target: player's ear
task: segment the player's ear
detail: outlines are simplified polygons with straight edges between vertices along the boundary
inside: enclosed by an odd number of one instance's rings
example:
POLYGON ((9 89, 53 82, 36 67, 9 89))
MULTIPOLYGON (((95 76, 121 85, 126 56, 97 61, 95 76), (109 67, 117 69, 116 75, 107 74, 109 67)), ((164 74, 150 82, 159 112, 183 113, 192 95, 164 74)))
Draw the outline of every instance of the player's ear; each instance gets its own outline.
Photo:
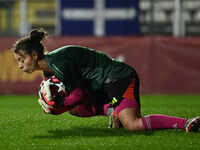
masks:
POLYGON ((33 51, 32 53, 32 57, 35 61, 36 60, 38 59, 38 55, 37 52, 33 51))

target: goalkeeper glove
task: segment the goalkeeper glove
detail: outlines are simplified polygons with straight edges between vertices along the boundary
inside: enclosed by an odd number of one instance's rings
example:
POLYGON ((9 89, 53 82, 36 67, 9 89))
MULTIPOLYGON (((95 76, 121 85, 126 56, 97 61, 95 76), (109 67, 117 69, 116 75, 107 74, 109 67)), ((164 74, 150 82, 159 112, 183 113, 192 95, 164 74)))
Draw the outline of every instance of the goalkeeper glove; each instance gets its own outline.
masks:
POLYGON ((48 82, 44 82, 44 84, 39 91, 39 93, 40 99, 44 100, 46 103, 47 104, 50 106, 58 107, 60 106, 64 106, 64 103, 65 99, 61 93, 57 93, 56 95, 52 95, 50 88, 51 83, 47 81, 48 82))
POLYGON ((40 99, 38 99, 39 104, 41 105, 44 112, 44 113, 48 114, 57 115, 61 114, 67 111, 69 110, 65 107, 64 106, 59 108, 56 108, 52 106, 49 106, 44 100, 40 99))
POLYGON ((41 99, 45 101, 45 103, 49 105, 50 106, 52 106, 56 108, 59 107, 64 106, 65 98, 66 97, 61 96, 59 93, 54 96, 53 98, 53 95, 51 99, 50 100, 50 96, 48 96, 46 97, 45 93, 42 91, 40 91, 39 94, 41 99))
POLYGON ((43 82, 43 86, 42 84, 40 91, 39 89, 39 94, 40 98, 45 99, 42 97, 45 97, 46 101, 50 101, 54 98, 53 97, 51 93, 50 87, 51 83, 50 84, 50 79, 46 80, 48 81, 43 82))
POLYGON ((46 103, 45 102, 44 100, 40 99, 38 99, 38 102, 41 106, 44 112, 48 114, 51 114, 51 108, 52 108, 54 107, 50 106, 46 103))

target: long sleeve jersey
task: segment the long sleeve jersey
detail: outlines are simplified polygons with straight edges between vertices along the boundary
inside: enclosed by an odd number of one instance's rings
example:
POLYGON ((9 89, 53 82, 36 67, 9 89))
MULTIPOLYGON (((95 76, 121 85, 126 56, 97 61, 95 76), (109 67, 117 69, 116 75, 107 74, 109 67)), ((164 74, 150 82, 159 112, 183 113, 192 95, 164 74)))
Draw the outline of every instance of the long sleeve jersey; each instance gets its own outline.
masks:
POLYGON ((105 54, 101 52, 91 49, 85 47, 77 46, 65 46, 60 48, 59 48, 47 54, 45 58, 46 62, 48 66, 53 72, 56 78, 63 82, 67 91, 71 92, 77 88, 78 87, 85 87, 93 91, 96 91, 105 87, 107 83, 118 80, 118 79, 122 79, 126 77, 130 74, 135 72, 135 70, 130 66, 129 65, 111 58, 105 54))

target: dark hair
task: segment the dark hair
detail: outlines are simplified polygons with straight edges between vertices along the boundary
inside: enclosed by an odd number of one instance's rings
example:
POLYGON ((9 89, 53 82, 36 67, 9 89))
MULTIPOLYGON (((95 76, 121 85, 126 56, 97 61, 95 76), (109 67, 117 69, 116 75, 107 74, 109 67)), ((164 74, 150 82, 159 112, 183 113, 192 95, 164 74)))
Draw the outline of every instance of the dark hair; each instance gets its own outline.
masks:
POLYGON ((48 36, 47 32, 40 28, 41 29, 33 29, 29 34, 29 35, 18 40, 14 45, 12 51, 13 49, 14 53, 19 53, 20 49, 21 50, 25 51, 28 55, 31 55, 34 50, 38 55, 38 60, 40 60, 44 58, 44 47, 42 43, 41 44, 41 40, 42 40, 48 36))

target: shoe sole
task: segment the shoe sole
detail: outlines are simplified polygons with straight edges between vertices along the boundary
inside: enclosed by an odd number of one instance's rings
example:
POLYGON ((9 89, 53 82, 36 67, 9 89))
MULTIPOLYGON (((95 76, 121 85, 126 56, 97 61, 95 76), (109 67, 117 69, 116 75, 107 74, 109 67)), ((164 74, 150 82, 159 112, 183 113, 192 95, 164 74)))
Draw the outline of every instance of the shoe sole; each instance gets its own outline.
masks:
POLYGON ((200 117, 196 117, 198 118, 194 118, 186 128, 186 132, 188 133, 189 132, 199 132, 200 124, 200 117), (198 130, 194 131, 191 130, 191 128, 196 124, 198 124, 198 130))

